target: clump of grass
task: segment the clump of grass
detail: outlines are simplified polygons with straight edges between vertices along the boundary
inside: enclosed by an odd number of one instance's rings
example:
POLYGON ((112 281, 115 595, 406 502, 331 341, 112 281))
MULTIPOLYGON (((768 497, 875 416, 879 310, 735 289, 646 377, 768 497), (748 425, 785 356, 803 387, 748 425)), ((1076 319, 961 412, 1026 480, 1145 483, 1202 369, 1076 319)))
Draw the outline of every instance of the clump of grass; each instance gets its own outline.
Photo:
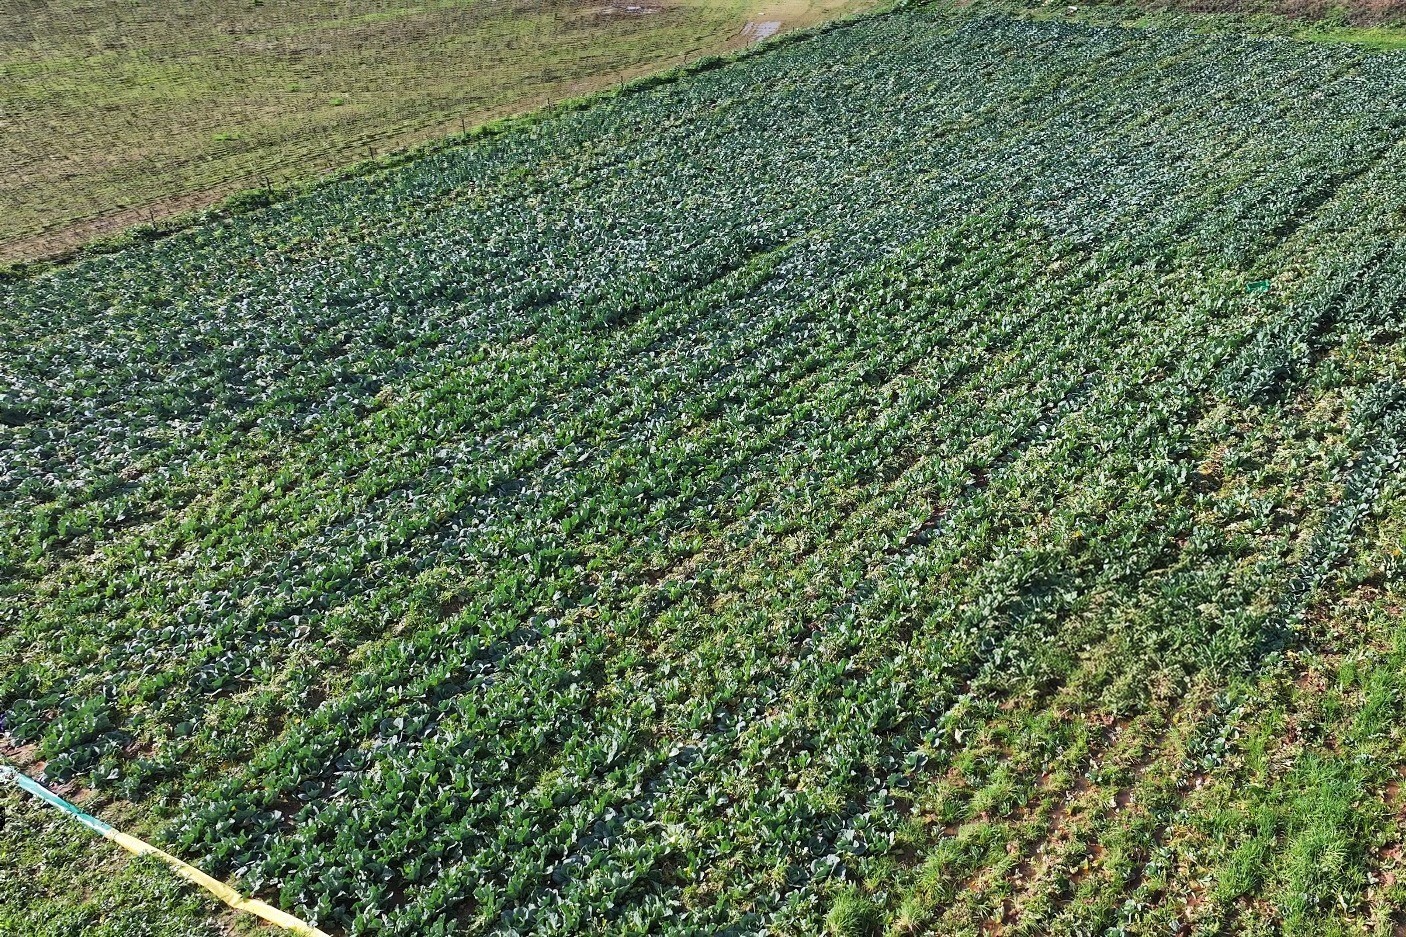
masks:
POLYGON ((827 933, 835 937, 870 937, 878 933, 880 924, 878 911, 873 902, 856 888, 851 888, 837 895, 826 917, 827 933))
POLYGON ((901 904, 892 925, 893 931, 898 934, 902 935, 918 933, 930 918, 930 910, 917 896, 909 896, 901 904))
POLYGON ((1226 902, 1270 888, 1275 893, 1286 933, 1321 934, 1334 910, 1353 906, 1367 883, 1367 848, 1383 808, 1376 802, 1363 796, 1367 783, 1354 766, 1313 756, 1305 758, 1283 782, 1269 791, 1267 797, 1253 807, 1249 820, 1252 831, 1230 856, 1217 886, 1218 898, 1226 902))

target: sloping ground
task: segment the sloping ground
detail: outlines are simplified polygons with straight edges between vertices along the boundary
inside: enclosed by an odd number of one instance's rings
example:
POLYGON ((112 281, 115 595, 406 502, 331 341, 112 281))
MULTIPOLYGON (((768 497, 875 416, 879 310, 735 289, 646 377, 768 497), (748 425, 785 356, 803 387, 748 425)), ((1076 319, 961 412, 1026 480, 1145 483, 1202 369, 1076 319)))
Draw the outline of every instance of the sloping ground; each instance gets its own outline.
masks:
POLYGON ((1404 849, 1397 800, 1406 655, 1401 624, 1406 256, 1406 60, 1347 49, 1166 30, 1136 31, 925 11, 879 17, 245 217, 0 287, 4 399, 0 696, 10 745, 38 745, 32 769, 156 811, 147 834, 283 906, 345 933, 809 933, 884 925, 896 933, 1355 932, 1393 926, 1404 849))
POLYGON ((763 21, 785 29, 808 26, 859 8, 848 0, 388 0, 369 5, 336 0, 146 3, 113 0, 9 0, 0 6, 0 231, 0 263, 59 256, 98 237, 205 208, 238 191, 304 183, 374 156, 461 132, 468 127, 749 43, 763 21))
POLYGON ((1220 13, 1244 15, 1268 14, 1312 21, 1334 21, 1345 25, 1372 26, 1387 24, 1400 24, 1406 20, 1406 13, 1397 0, 1135 0, 1142 5, 1153 9, 1205 13, 1220 13))

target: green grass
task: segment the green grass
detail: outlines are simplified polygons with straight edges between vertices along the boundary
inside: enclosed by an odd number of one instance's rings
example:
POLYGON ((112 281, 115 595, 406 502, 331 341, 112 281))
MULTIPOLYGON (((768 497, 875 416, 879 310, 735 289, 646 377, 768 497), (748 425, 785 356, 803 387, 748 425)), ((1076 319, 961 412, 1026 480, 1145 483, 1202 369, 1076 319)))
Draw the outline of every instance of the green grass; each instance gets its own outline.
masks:
POLYGON ((1167 3, 1156 0, 1100 0, 1072 5, 1034 0, 967 0, 967 8, 1021 15, 1043 20, 1057 20, 1148 29, 1177 28, 1227 32, 1244 35, 1289 37, 1316 43, 1353 45, 1377 51, 1397 51, 1406 46, 1406 18, 1386 5, 1361 2, 1319 6, 1292 2, 1255 2, 1251 0, 1225 0, 1218 2, 1167 3))
POLYGON ((48 808, 23 799, 14 788, 0 789, 0 933, 9 937, 69 937, 78 933, 91 937, 220 937, 256 933, 207 896, 175 878, 163 864, 150 858, 132 859, 116 847, 48 808))
POLYGON ((1380 51, 1395 51, 1406 48, 1406 27, 1327 27, 1317 28, 1309 27, 1296 30, 1294 34, 1299 38, 1315 42, 1346 43, 1380 51))
POLYGON ((840 893, 832 902, 825 920, 827 933, 833 937, 871 937, 879 931, 879 915, 871 902, 856 890, 849 890, 840 893))
MULTIPOLYGON (((1406 768, 1406 491, 1399 468, 1406 455, 1406 129, 1395 106, 1406 60, 1356 47, 1191 29, 1175 17, 1156 28, 938 6, 863 19, 407 161, 0 284, 0 702, 7 748, 52 782, 90 786, 102 813, 333 933, 682 933, 1091 934, 1390 932, 1406 894, 1400 779, 1406 768)), ((94 846, 18 811, 0 841, 23 865, 81 882, 94 846)), ((94 912, 77 883, 3 905, 15 928, 94 912)), ((102 858, 137 881, 139 908, 179 905, 155 870, 102 858)))
POLYGON ((126 227, 202 208, 237 190, 301 182, 379 154, 455 133, 493 118, 530 109, 737 46, 742 27, 753 18, 784 21, 788 28, 807 26, 863 5, 846 0, 662 0, 634 5, 649 12, 630 12, 627 2, 396 0, 363 15, 331 1, 149 5, 57 0, 32 7, 22 3, 0 12, 0 116, 14 128, 0 157, 0 261, 32 260, 68 250, 126 227))

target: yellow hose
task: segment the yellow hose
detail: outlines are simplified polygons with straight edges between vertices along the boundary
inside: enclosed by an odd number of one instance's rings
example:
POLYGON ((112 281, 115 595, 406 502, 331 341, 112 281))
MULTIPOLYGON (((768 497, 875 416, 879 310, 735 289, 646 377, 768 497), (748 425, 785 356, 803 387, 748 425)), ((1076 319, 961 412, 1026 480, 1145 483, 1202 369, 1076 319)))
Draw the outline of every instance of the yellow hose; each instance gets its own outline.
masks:
POLYGON ((179 859, 90 815, 15 769, 0 764, 0 781, 8 779, 27 792, 75 818, 82 824, 136 856, 151 855, 160 859, 179 876, 205 889, 228 906, 251 914, 303 937, 330 937, 324 932, 289 914, 256 899, 245 898, 234 889, 179 859))

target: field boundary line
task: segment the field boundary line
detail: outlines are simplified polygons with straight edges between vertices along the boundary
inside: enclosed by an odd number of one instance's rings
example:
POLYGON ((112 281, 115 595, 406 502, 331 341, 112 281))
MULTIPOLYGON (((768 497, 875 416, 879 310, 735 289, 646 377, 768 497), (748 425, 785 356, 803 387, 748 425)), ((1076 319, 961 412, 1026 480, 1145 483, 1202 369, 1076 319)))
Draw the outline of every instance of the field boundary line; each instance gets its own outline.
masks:
POLYGON ((136 856, 150 855, 158 858, 180 877, 203 888, 228 906, 251 914, 303 937, 330 937, 326 933, 287 913, 256 899, 246 898, 230 886, 217 880, 189 864, 142 840, 118 830, 107 823, 87 813, 18 770, 8 766, 0 765, 0 782, 8 780, 26 792, 71 816, 80 823, 136 856))

